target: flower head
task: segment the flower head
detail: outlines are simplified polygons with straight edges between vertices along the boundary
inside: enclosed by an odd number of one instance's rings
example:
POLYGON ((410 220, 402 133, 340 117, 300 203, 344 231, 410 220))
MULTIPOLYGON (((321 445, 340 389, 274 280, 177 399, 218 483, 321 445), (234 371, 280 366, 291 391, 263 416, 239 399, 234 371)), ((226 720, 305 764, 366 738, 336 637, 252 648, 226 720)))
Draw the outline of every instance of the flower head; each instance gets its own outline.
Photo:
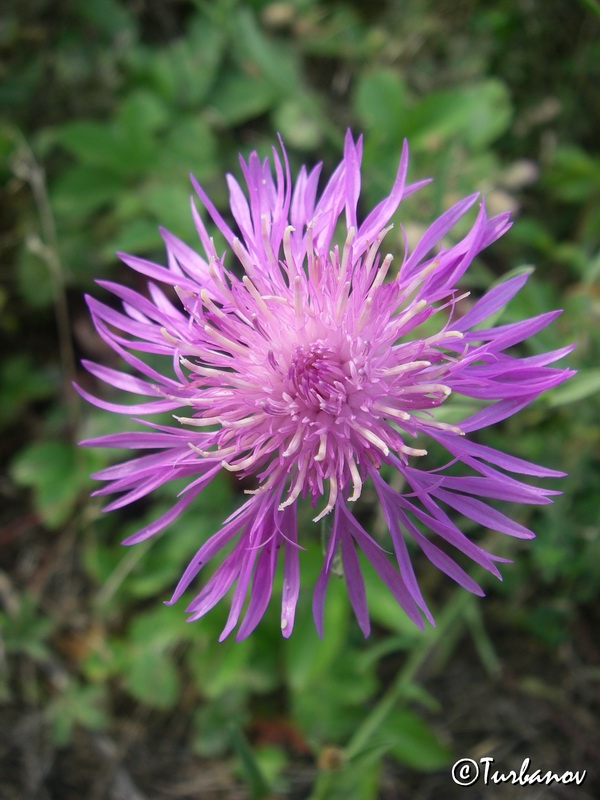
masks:
POLYGON ((448 552, 453 547, 499 578, 498 560, 463 534, 448 513, 456 511, 493 530, 528 539, 534 533, 486 502, 490 499, 542 504, 554 493, 513 478, 514 473, 545 477, 562 475, 470 440, 469 434, 514 414, 542 392, 568 378, 570 371, 547 367, 572 348, 521 358, 505 352, 549 324, 559 311, 496 327, 480 326, 522 288, 528 275, 517 275, 492 288, 461 315, 456 304, 466 296, 456 285, 476 255, 505 232, 510 224, 507 213, 488 218, 482 202, 469 233, 455 245, 442 245, 443 237, 477 201, 477 194, 460 201, 435 221, 397 267, 382 248, 391 218, 402 199, 423 184, 406 185, 408 152, 405 144, 391 193, 359 223, 361 143, 346 135, 343 159, 318 198, 319 165, 309 172, 303 167, 292 184, 285 150, 262 162, 255 152, 241 166, 247 190, 227 176, 235 233, 194 180, 197 196, 229 247, 221 256, 193 203, 192 210, 204 254, 200 255, 164 230, 168 267, 123 254, 122 261, 149 279, 147 296, 114 283, 100 282, 124 303, 120 312, 90 297, 89 306, 98 333, 132 369, 124 373, 86 361, 88 371, 116 388, 152 399, 135 405, 118 405, 82 394, 100 407, 134 416, 177 410, 173 426, 146 422, 144 429, 96 438, 85 444, 153 451, 95 474, 109 483, 99 493, 122 493, 106 510, 125 506, 175 478, 190 481, 169 512, 128 538, 126 545, 142 541, 171 523, 221 469, 256 480, 247 500, 197 552, 182 577, 170 602, 177 601, 210 558, 232 541, 233 547, 189 606, 190 619, 200 618, 235 585, 223 638, 237 625, 247 594, 250 598, 237 638, 250 634, 269 603, 278 554, 283 549, 282 633, 291 634, 299 588, 301 539, 296 526, 296 504, 306 496, 316 508, 315 522, 332 515, 322 570, 314 589, 313 606, 316 628, 322 633, 323 604, 335 554, 340 553, 351 604, 365 636, 370 629, 357 549, 363 552, 409 617, 418 625, 432 618, 417 583, 405 540, 411 537, 431 562, 468 590, 481 594, 481 589, 448 552), (396 564, 353 515, 352 508, 368 480, 375 489, 388 527, 396 564), (487 403, 455 426, 439 420, 435 414, 453 392, 487 403), (419 462, 431 440, 441 444, 466 473, 419 469, 419 462), (398 492, 380 474, 383 464, 401 473, 406 491, 398 492), (166 356, 164 374, 144 361, 145 353, 166 356))

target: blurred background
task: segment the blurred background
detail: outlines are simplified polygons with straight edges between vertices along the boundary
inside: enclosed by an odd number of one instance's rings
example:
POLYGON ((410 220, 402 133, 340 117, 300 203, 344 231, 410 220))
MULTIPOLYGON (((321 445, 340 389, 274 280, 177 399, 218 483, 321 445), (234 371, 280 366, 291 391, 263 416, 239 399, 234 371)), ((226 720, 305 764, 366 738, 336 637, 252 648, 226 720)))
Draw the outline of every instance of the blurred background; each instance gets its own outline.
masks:
MULTIPOLYGON (((593 798, 600 796, 600 531, 600 151, 600 10, 595 0, 331 0, 14 0, 0 11, 0 337, 0 454, 0 797, 4 800, 235 800, 239 799, 386 800, 468 797, 593 798), (400 219, 412 238, 455 200, 478 189, 493 212, 512 210, 517 224, 477 261, 464 283, 476 295, 513 269, 536 267, 529 284, 504 313, 503 322, 561 307, 566 313, 522 349, 529 354, 578 342, 567 362, 579 375, 486 435, 486 443, 569 473, 554 505, 510 510, 539 536, 524 544, 461 522, 466 533, 515 562, 503 568, 504 582, 486 581, 487 598, 473 598, 416 556, 418 574, 439 624, 436 630, 416 631, 373 575, 366 578, 375 631, 365 642, 352 616, 341 580, 330 587, 323 642, 313 632, 309 594, 321 557, 318 539, 302 554, 304 586, 294 635, 286 642, 279 634, 277 598, 250 640, 216 642, 226 616, 224 603, 195 625, 185 624, 184 605, 163 606, 189 557, 243 497, 235 480, 222 479, 162 535, 128 550, 119 541, 171 505, 172 486, 131 508, 104 515, 88 475, 114 459, 115 453, 78 449, 78 439, 128 428, 127 420, 83 405, 70 387, 74 377, 94 393, 107 394, 78 364, 82 356, 117 366, 92 327, 82 298, 98 277, 143 286, 113 255, 118 248, 163 261, 159 223, 194 245, 188 173, 193 171, 221 210, 227 206, 225 172, 239 173, 237 154, 256 149, 266 156, 280 131, 293 168, 323 160, 326 175, 340 159, 345 128, 365 134, 362 213, 390 190, 404 136, 411 146, 410 180, 433 176, 436 181, 403 204, 400 219), (582 787, 454 786, 449 769, 457 758, 488 756, 505 772, 532 758, 532 769, 589 771, 582 787)), ((398 225, 389 241, 401 251, 398 225)), ((373 504, 372 530, 381 525, 373 504)))

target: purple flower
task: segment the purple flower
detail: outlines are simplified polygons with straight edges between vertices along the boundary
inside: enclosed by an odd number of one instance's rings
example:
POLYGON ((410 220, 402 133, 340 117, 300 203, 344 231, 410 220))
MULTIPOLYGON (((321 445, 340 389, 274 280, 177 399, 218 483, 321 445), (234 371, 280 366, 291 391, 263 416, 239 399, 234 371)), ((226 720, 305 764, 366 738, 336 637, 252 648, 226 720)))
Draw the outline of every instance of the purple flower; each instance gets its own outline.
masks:
POLYGON ((122 406, 80 393, 101 408, 134 416, 178 410, 173 426, 145 422, 145 429, 95 438, 83 444, 152 451, 101 471, 93 477, 109 482, 98 494, 121 493, 105 510, 123 507, 171 480, 185 478, 189 482, 169 511, 124 541, 137 544, 171 523, 222 469, 256 480, 247 500, 195 554, 169 602, 178 600, 206 563, 231 541, 233 547, 188 607, 191 621, 203 616, 235 585, 223 639, 237 625, 247 594, 248 604, 237 635, 245 638, 259 622, 269 602, 279 551, 283 550, 282 633, 291 635, 299 590, 301 539, 297 533, 296 506, 306 496, 316 508, 315 522, 330 515, 329 536, 313 599, 314 624, 322 635, 324 600, 335 554, 340 554, 351 604, 364 635, 369 633, 368 611, 357 551, 361 551, 415 624, 433 620, 417 583, 405 539, 411 538, 432 563, 466 589, 482 595, 480 587, 448 553, 453 547, 499 578, 498 558, 471 541, 452 521, 455 511, 490 529, 525 539, 534 534, 486 501, 499 500, 542 505, 556 492, 532 486, 511 475, 554 477, 563 475, 475 442, 468 435, 518 412, 543 391, 567 379, 572 372, 548 367, 572 348, 522 358, 505 352, 552 322, 558 311, 495 327, 480 326, 518 292, 528 277, 520 274, 497 285, 461 314, 456 304, 467 296, 456 284, 475 257, 510 227, 507 213, 488 218, 482 201, 471 229, 456 245, 441 244, 445 235, 477 201, 477 194, 461 200, 436 220, 396 267, 380 248, 400 201, 425 183, 406 185, 408 151, 405 143, 392 191, 360 223, 357 218, 362 142, 346 135, 343 159, 318 198, 319 165, 309 172, 303 166, 293 184, 285 152, 273 151, 273 168, 254 153, 241 165, 247 192, 227 176, 236 234, 194 180, 197 195, 231 251, 221 256, 193 203, 192 210, 204 254, 200 255, 164 229, 168 267, 123 254, 125 264, 148 278, 148 296, 112 282, 99 282, 123 302, 122 312, 89 297, 88 302, 98 333, 131 368, 126 373, 84 361, 92 375, 124 391, 152 399, 122 406), (396 563, 351 512, 368 480, 376 492, 388 527, 396 563), (481 409, 455 425, 438 420, 436 413, 453 392, 485 402, 481 409), (418 466, 431 440, 443 445, 452 458, 442 469, 424 470, 418 466), (399 472, 407 491, 396 492, 379 473, 384 464, 399 472), (144 354, 165 356, 164 375, 144 360, 144 354), (462 476, 446 469, 458 462, 465 466, 462 476))

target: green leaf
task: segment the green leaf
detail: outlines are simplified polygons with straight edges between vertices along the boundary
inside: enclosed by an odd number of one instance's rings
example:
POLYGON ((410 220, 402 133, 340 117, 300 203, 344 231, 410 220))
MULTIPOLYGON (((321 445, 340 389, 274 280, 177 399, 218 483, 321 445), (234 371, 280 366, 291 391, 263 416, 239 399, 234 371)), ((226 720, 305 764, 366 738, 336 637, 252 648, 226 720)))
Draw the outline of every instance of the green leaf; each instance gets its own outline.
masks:
MULTIPOLYGON (((189 201, 189 186, 188 177, 191 173, 201 181, 214 174, 219 164, 216 139, 206 120, 197 115, 181 119, 170 129, 165 139, 156 167, 156 171, 162 171, 172 181, 177 181, 179 188, 189 201)), ((189 219, 190 215, 188 204, 185 217, 189 219)))
POLYGON ((56 389, 58 381, 58 369, 54 374, 44 369, 40 364, 36 364, 29 353, 19 353, 7 358, 0 366, 0 423, 5 424, 23 413, 28 404, 50 396, 56 389))
POLYGON ((183 615, 174 613, 174 609, 159 603, 150 610, 136 616, 129 627, 128 632, 128 638, 131 643, 147 648, 153 651, 162 651, 182 640, 192 636, 192 627, 186 623, 186 619, 183 615))
POLYGON ((290 759, 289 755, 283 750, 283 742, 280 746, 272 745, 262 745, 254 749, 254 756, 262 773, 265 778, 268 785, 273 785, 278 783, 282 772, 288 766, 290 759))
POLYGON ((401 137, 409 104, 408 93, 404 82, 397 72, 388 68, 379 68, 361 74, 357 82, 353 100, 354 110, 364 128, 369 134, 369 140, 373 137, 379 142, 383 141, 387 143, 398 142, 401 137))
POLYGON ((169 654, 146 647, 134 647, 127 655, 127 661, 124 677, 125 688, 129 691, 132 696, 151 707, 161 709, 169 709, 176 703, 180 690, 179 674, 169 654))
POLYGON ((81 164, 110 171, 124 179, 147 174, 153 166, 160 152, 158 141, 154 135, 155 129, 164 123, 166 118, 159 102, 154 100, 149 93, 135 93, 124 100, 113 122, 100 122, 83 120, 66 123, 57 130, 55 136, 56 141, 69 151, 81 164))
POLYGON ((317 149, 323 139, 323 132, 320 111, 309 97, 294 96, 293 98, 277 106, 273 115, 275 126, 288 145, 299 149, 312 150, 317 149))
POLYGON ((246 699, 243 693, 239 692, 236 684, 227 693, 211 701, 205 701, 200 704, 194 715, 194 734, 193 743, 194 751, 205 757, 212 758, 223 756, 231 749, 231 743, 229 729, 232 719, 236 720, 239 725, 244 725, 248 720, 248 713, 246 707, 246 699))
POLYGON ((311 608, 307 597, 303 602, 299 602, 293 633, 288 642, 287 653, 287 673, 289 685, 297 692, 302 692, 321 679, 324 674, 328 672, 332 662, 341 651, 347 635, 349 619, 349 607, 347 595, 343 580, 332 576, 326 600, 324 619, 324 638, 320 639, 314 627, 311 608))
POLYGON ((558 198, 567 202, 582 203, 600 192, 600 159, 594 158, 578 147, 573 145, 565 145, 557 149, 554 160, 544 181, 558 198))
POLYGON ((47 441, 32 444, 19 454, 13 462, 11 468, 12 477, 19 485, 32 487, 34 492, 34 501, 35 507, 45 524, 52 528, 56 528, 68 518, 73 509, 81 488, 88 481, 87 472, 81 469, 80 451, 73 445, 56 441, 47 441))
POLYGON ((323 771, 318 775, 317 782, 312 797, 328 800, 375 800, 379 795, 378 791, 380 786, 381 772, 381 758, 384 752, 380 749, 372 749, 368 753, 343 765, 337 769, 329 771, 323 771))
POLYGON ((55 213, 66 221, 70 223, 74 220, 79 220, 114 202, 122 190, 122 182, 117 173, 96 166, 82 165, 78 164, 64 170, 53 183, 50 190, 50 201, 55 213))
POLYGON ((115 258, 115 252, 120 251, 135 253, 147 253, 160 248, 162 240, 158 228, 158 223, 154 220, 141 217, 124 224, 119 232, 102 248, 101 255, 106 262, 113 262, 115 258))
POLYGON ((48 655, 48 650, 45 644, 46 639, 51 635, 53 628, 53 621, 39 612, 33 599, 27 595, 23 595, 20 599, 18 607, 14 613, 0 613, 0 619, 3 645, 8 653, 24 653, 37 661, 43 661, 48 655))
POLYGON ((265 79, 275 88, 280 96, 288 97, 297 95, 302 92, 302 85, 298 61, 292 48, 286 44, 266 35, 263 29, 258 25, 254 16, 249 9, 240 7, 233 16, 232 23, 237 47, 242 58, 248 59, 256 65, 265 79))
POLYGON ((192 666, 198 687, 204 695, 210 698, 216 698, 226 693, 233 684, 244 688, 248 687, 245 677, 253 647, 251 638, 239 643, 231 640, 221 643, 216 652, 206 654, 202 661, 192 666))
POLYGON ((217 85, 208 102, 209 110, 215 113, 218 122, 223 126, 231 127, 255 118, 270 110, 277 103, 278 93, 271 83, 265 78, 259 75, 247 75, 235 72, 225 73, 217 85))
POLYGON ((44 308, 53 305, 55 293, 54 281, 44 253, 39 251, 38 246, 32 247, 30 242, 26 242, 20 250, 17 259, 17 280, 20 294, 29 306, 34 309, 44 308))
POLYGON ((167 47, 137 47, 128 54, 130 66, 138 82, 148 85, 167 103, 174 108, 183 107, 196 110, 206 104, 206 98, 219 73, 225 48, 225 34, 223 28, 213 24, 204 14, 195 17, 186 23, 186 36, 173 42, 167 47))
POLYGON ((85 3, 77 4, 73 9, 96 28, 100 33, 123 37, 133 36, 135 28, 132 16, 117 0, 86 0, 85 3))
POLYGON ((108 123, 82 120, 77 120, 63 124, 56 132, 55 137, 56 141, 66 149, 82 163, 91 166, 111 169, 119 173, 122 169, 121 156, 118 150, 118 139, 108 123))
POLYGON ((581 370, 564 384, 551 391, 547 401, 551 407, 556 407, 579 401, 600 393, 600 368, 589 368, 581 370))
POLYGON ((409 710, 398 710, 389 716, 380 730, 381 743, 386 745, 389 753, 396 759, 412 768, 425 771, 440 769, 449 763, 452 758, 452 753, 448 747, 442 743, 437 735, 433 730, 420 716, 409 710))
POLYGON ((58 745, 63 746, 69 742, 73 728, 77 723, 90 730, 101 730, 106 727, 108 720, 104 710, 105 694, 103 687, 82 685, 71 680, 66 689, 48 705, 46 712, 51 722, 54 742, 58 745))
POLYGON ((414 146, 435 149, 453 138, 460 138, 475 149, 487 147, 506 130, 512 117, 512 108, 508 91, 503 83, 494 79, 488 79, 475 84, 430 93, 420 100, 407 116, 405 123, 405 134, 414 146))
POLYGON ((139 89, 128 94, 121 104, 116 117, 116 129, 126 131, 129 137, 147 137, 149 133, 153 133, 165 127, 170 121, 169 109, 155 93, 147 90, 139 89))
POLYGON ((179 182, 168 183, 164 182, 146 186, 140 191, 140 200, 142 207, 156 218, 158 227, 158 222, 170 231, 181 238, 190 240, 194 236, 195 230, 190 210, 189 193, 183 183, 179 182))
POLYGON ((294 721, 314 745, 326 742, 338 742, 347 739, 363 718, 365 705, 369 702, 377 690, 377 682, 373 666, 367 669, 360 663, 360 651, 356 648, 351 648, 346 642, 346 649, 331 663, 329 671, 302 690, 294 690, 291 695, 291 705, 294 721))
POLYGON ((268 783, 262 772, 261 768, 247 740, 238 726, 230 724, 230 738, 233 749, 238 757, 240 761, 245 777, 251 800, 262 800, 270 795, 270 788, 268 783))

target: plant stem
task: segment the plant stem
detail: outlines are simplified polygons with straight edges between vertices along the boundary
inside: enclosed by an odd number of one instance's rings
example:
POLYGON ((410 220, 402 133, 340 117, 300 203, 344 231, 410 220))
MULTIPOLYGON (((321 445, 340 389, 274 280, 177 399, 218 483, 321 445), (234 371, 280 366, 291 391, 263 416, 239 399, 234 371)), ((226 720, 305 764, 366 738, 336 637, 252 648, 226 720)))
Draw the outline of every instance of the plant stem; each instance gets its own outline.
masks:
MULTIPOLYGON (((472 595, 460 587, 454 594, 440 617, 436 628, 423 632, 419 645, 411 652, 403 668, 398 674, 395 680, 361 724, 344 750, 345 763, 355 759, 370 743, 390 713, 394 710, 407 687, 413 680, 439 643, 441 638, 448 633, 461 618, 472 601, 472 595)), ((321 770, 318 775, 309 800, 326 800, 338 773, 334 770, 321 770)))
POLYGON ((352 737, 345 750, 345 755, 348 760, 356 757, 366 746, 394 708, 407 687, 412 681, 432 652, 441 636, 458 620, 471 599, 471 594, 460 588, 455 594, 442 614, 436 628, 423 633, 422 642, 410 654, 403 668, 398 674, 394 682, 380 699, 352 737))
POLYGON ((71 387, 76 374, 76 362, 71 334, 70 317, 65 285, 64 270, 59 256, 57 231, 48 195, 44 169, 38 162, 26 139, 19 133, 15 136, 21 149, 21 158, 16 163, 15 173, 29 184, 38 214, 41 236, 36 245, 32 242, 32 247, 45 264, 51 276, 54 296, 54 303, 60 359, 65 380, 64 385, 69 424, 73 433, 77 430, 79 421, 79 399, 71 387))
POLYGON ((580 1, 584 7, 597 17, 600 18, 600 4, 598 4, 597 0, 580 0, 580 1))

